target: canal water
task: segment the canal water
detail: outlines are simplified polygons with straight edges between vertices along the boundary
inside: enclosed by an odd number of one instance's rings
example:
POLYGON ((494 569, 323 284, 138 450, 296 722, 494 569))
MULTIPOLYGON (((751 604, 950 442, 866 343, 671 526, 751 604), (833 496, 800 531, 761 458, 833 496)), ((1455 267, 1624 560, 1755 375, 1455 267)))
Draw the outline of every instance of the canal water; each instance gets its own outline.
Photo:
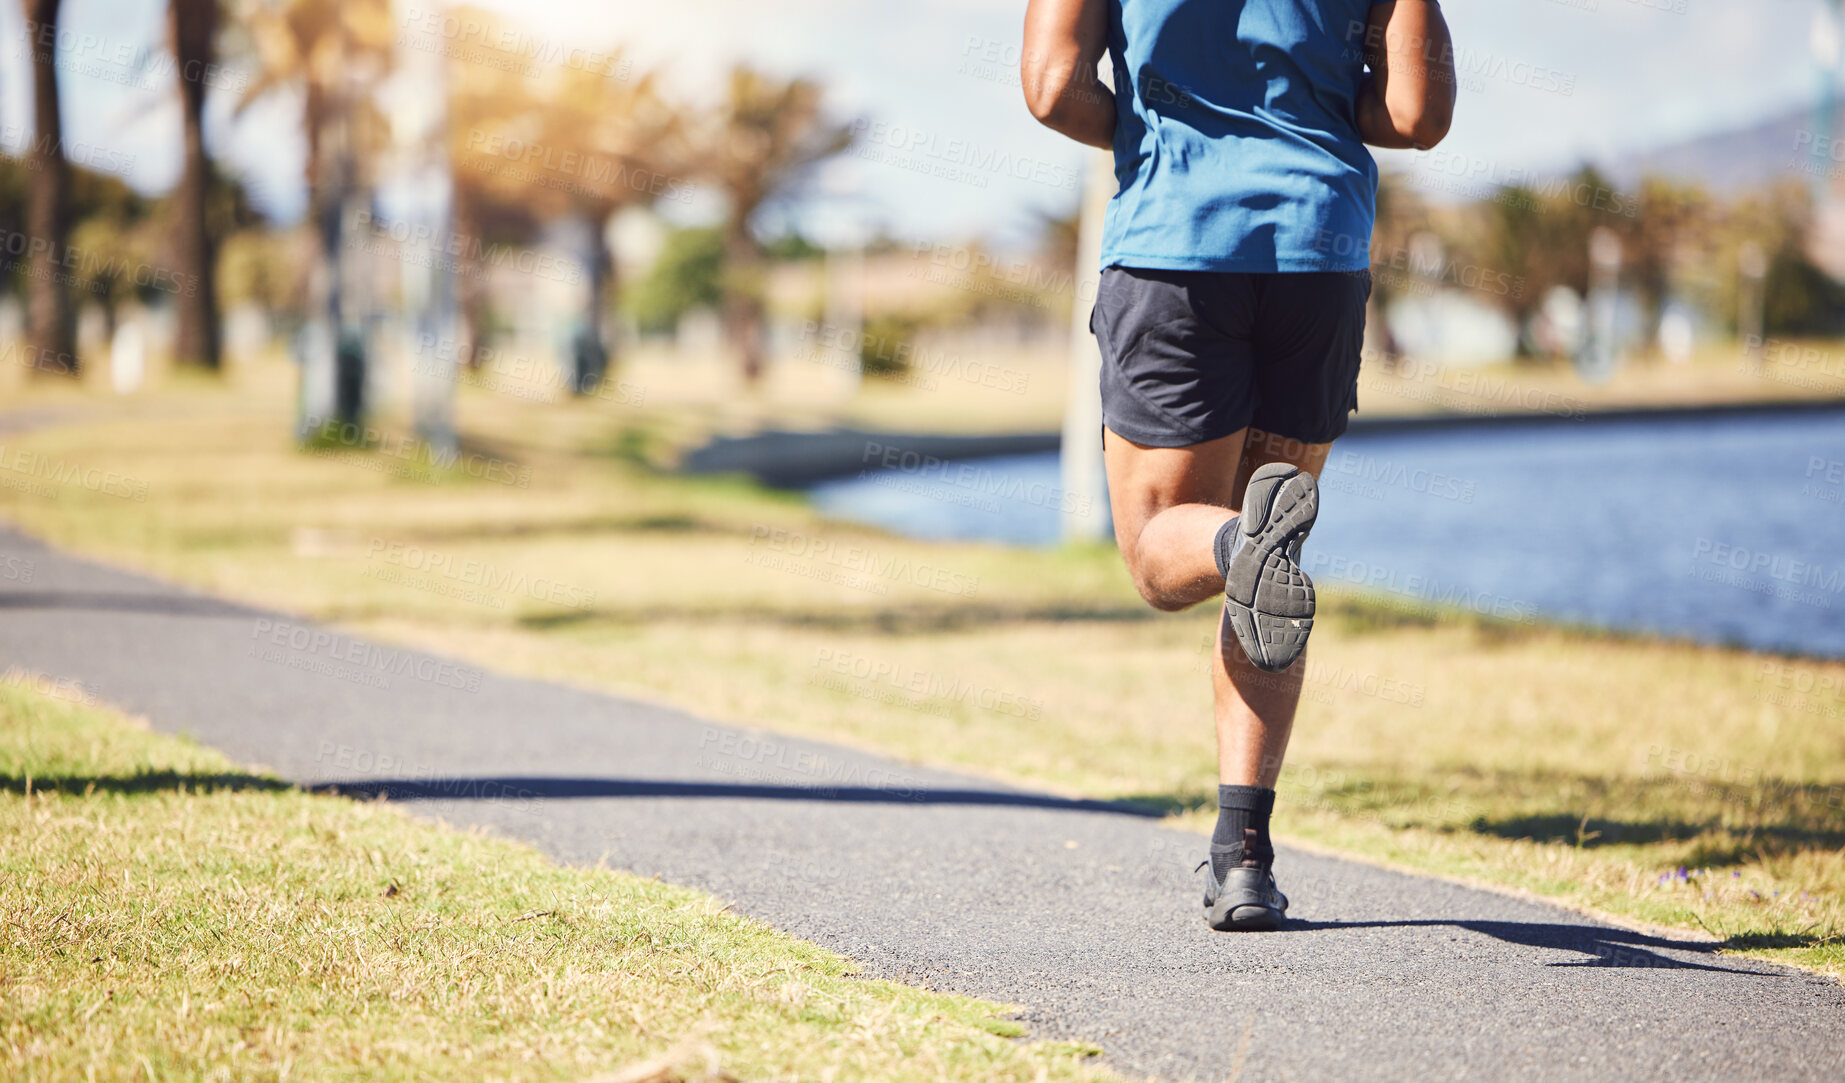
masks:
MULTIPOLYGON (((1383 598, 1461 607, 1514 620, 1559 620, 1809 654, 1845 657, 1845 410, 1518 424, 1357 433, 1337 442, 1322 477, 1323 509, 1303 557, 1318 582, 1362 587, 1383 598)), ((990 541, 1029 547, 1056 543, 1064 504, 1055 452, 867 473, 814 486, 810 496, 823 512, 921 538, 990 541)))

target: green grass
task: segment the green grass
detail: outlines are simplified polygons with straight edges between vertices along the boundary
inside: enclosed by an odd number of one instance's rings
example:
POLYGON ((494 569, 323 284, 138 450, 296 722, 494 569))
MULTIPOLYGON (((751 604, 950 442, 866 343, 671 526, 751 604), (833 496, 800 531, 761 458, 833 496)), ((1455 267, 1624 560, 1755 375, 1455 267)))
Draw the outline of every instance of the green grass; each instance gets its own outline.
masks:
MULTIPOLYGON (((729 481, 689 481, 652 472, 636 446, 663 439, 673 419, 601 402, 535 406, 464 393, 460 421, 475 446, 528 472, 525 488, 459 475, 426 479, 300 452, 289 443, 287 394, 237 386, 91 405, 108 419, 14 437, 12 448, 122 472, 147 483, 143 502, 64 485, 54 496, 0 488, 0 511, 53 542, 223 593, 326 619, 364 635, 441 650, 481 665, 666 701, 718 719, 811 735, 1065 792, 1152 801, 1199 828, 1215 782, 1206 664, 1214 613, 1156 614, 1141 604, 1110 546, 1033 553, 981 545, 920 543, 821 519, 797 499, 729 481), (534 594, 518 576, 568 589, 534 594)), ((1738 950, 1845 974, 1845 664, 1474 618, 1326 589, 1277 821, 1283 836, 1415 869, 1535 892, 1619 917, 1715 932, 1738 950)))
POLYGON ((0 683, 0 1074, 8 1079, 573 1079, 629 1069, 655 1083, 684 1079, 1103 1079, 1079 1046, 1008 1041, 1023 1030, 997 1005, 856 978, 847 960, 736 915, 707 895, 608 870, 560 868, 524 845, 418 822, 391 806, 302 793, 183 740, 151 734, 100 708, 55 698, 14 681, 0 683))

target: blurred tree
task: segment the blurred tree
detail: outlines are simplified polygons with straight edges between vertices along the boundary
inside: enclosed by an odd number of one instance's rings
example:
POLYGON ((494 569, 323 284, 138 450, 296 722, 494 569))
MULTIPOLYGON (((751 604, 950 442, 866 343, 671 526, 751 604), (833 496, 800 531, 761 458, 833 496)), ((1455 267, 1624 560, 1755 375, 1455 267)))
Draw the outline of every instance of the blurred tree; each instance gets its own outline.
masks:
MULTIPOLYGON (((1588 232, 1569 221, 1573 216, 1561 212, 1555 201, 1528 187, 1514 185, 1501 189, 1486 208, 1483 262, 1500 273, 1521 275, 1525 286, 1503 301, 1518 328, 1522 331, 1542 304, 1546 294, 1555 286, 1566 285, 1581 294, 1588 286, 1588 232)), ((1524 335, 1519 335, 1521 353, 1528 346, 1524 335)))
POLYGON ((151 231, 155 205, 118 177, 71 166, 67 204, 71 245, 83 255, 66 271, 79 294, 100 304, 108 331, 113 332, 119 307, 130 300, 150 303, 173 298, 184 286, 177 276, 156 268, 165 247, 151 231))
POLYGON ((700 307, 716 308, 722 301, 722 283, 724 240, 719 229, 706 227, 678 229, 669 234, 647 275, 635 281, 624 291, 623 306, 641 331, 651 333, 670 332, 687 312, 700 307))
POLYGON ((885 311, 872 316, 865 321, 858 343, 860 370, 866 377, 897 377, 909 371, 914 361, 913 355, 918 334, 929 321, 924 316, 911 312, 885 311))
MULTIPOLYGON (((72 226, 94 217, 107 217, 132 225, 147 220, 156 204, 115 174, 96 171, 75 163, 66 165, 67 186, 64 203, 67 222, 72 226)), ((30 160, 0 155, 0 230, 18 232, 25 230, 33 185, 38 175, 30 160)), ((23 277, 24 266, 14 265, 23 277)), ((237 190, 233 198, 241 200, 241 191, 237 190)))
POLYGON ((207 208, 214 173, 203 142, 203 109, 207 76, 214 68, 219 0, 168 0, 169 32, 175 60, 184 131, 182 175, 173 195, 172 260, 184 286, 175 298, 177 325, 174 349, 176 360, 214 370, 220 369, 220 332, 215 269, 216 240, 207 208))
POLYGON ((763 252, 768 259, 779 262, 797 262, 823 258, 826 254, 826 249, 812 242, 797 230, 792 230, 773 239, 763 246, 763 252))
POLYGON ((517 41, 516 35, 504 33, 499 15, 466 5, 452 10, 451 17, 482 29, 468 49, 452 49, 447 56, 447 111, 449 154, 453 177, 452 210, 454 236, 448 252, 456 262, 455 284, 459 321, 456 355, 469 369, 478 367, 490 334, 487 250, 496 245, 529 245, 539 237, 540 221, 527 181, 511 168, 506 156, 492 152, 532 136, 541 104, 529 78, 527 58, 502 44, 517 41))
POLYGON ((1650 177, 1643 180, 1635 216, 1623 222, 1624 266, 1623 280, 1637 292, 1647 317, 1647 326, 1656 330, 1667 303, 1672 299, 1688 264, 1704 263, 1709 258, 1715 214, 1713 201, 1699 184, 1679 184, 1666 178, 1650 177))
POLYGON ((300 229, 281 231, 265 228, 246 228, 225 233, 219 260, 219 286, 222 300, 228 307, 250 302, 269 312, 299 313, 308 302, 308 283, 304 269, 310 262, 318 241, 300 229))
POLYGON ((546 153, 545 164, 559 175, 540 179, 528 195, 550 205, 557 213, 577 218, 587 226, 587 305, 576 343, 576 392, 592 391, 608 366, 610 351, 603 323, 619 273, 604 232, 613 216, 625 207, 650 205, 660 198, 677 198, 686 185, 680 177, 686 157, 684 115, 660 92, 655 72, 635 74, 617 52, 607 65, 565 66, 556 72, 544 95, 537 140, 546 153))
POLYGON ((800 78, 782 81, 741 64, 732 70, 725 99, 698 140, 700 170, 726 194, 729 204, 725 233, 724 311, 726 331, 738 355, 745 380, 753 385, 761 376, 764 356, 765 323, 762 251, 751 222, 765 205, 791 195, 813 166, 845 150, 852 142, 852 125, 829 123, 822 109, 822 88, 815 82, 800 78))
POLYGON ((1432 229, 1429 207, 1406 174, 1390 173, 1381 177, 1377 193, 1375 222, 1371 246, 1372 288, 1367 309, 1375 323, 1376 341, 1381 344, 1383 367, 1392 367, 1400 363, 1399 348, 1390 331, 1387 316, 1390 305, 1410 283, 1407 256, 1413 236, 1432 229))
POLYGON ((69 222, 67 201, 69 170, 63 151, 56 57, 61 0, 24 0, 32 68, 34 132, 26 162, 34 175, 27 195, 26 234, 33 246, 27 286, 28 362, 36 372, 75 374, 78 370, 71 306, 59 266, 68 243, 69 222))
POLYGON ((358 299, 348 297, 348 261, 342 259, 344 217, 371 187, 373 163, 388 143, 388 126, 374 103, 375 91, 389 71, 393 59, 394 33, 390 0, 245 0, 244 29, 256 56, 257 72, 239 103, 240 111, 279 91, 295 90, 301 93, 309 219, 317 227, 321 242, 314 304, 329 321, 335 358, 334 411, 339 421, 356 422, 361 411, 365 360, 358 299))
POLYGON ((1055 213, 1040 209, 1034 210, 1037 254, 1045 265, 1056 267, 1073 266, 1078 258, 1079 234, 1083 201, 1079 197, 1065 212, 1055 213))
POLYGON ((1716 246, 1716 262, 1725 286, 1721 314, 1732 329, 1738 331, 1740 253, 1746 243, 1754 243, 1768 258, 1764 295, 1763 332, 1769 336, 1837 334, 1845 329, 1845 288, 1815 265, 1806 249, 1806 239, 1815 222, 1810 187, 1795 178, 1788 178, 1771 187, 1738 200, 1727 214, 1716 246))
POLYGON ((240 111, 281 90, 295 90, 302 94, 302 118, 311 219, 320 220, 320 211, 345 192, 336 189, 342 164, 328 159, 342 153, 358 158, 382 148, 385 124, 368 95, 388 71, 392 54, 393 30, 389 0, 245 0, 245 24, 258 66, 239 104, 240 111), (362 129, 361 137, 343 129, 362 129))
MULTIPOLYGON (((0 154, 0 236, 23 236, 26 230, 25 211, 34 174, 23 159, 0 154)), ((8 290, 14 288, 16 279, 24 279, 24 266, 9 259, 4 264, 10 272, 6 277, 8 290)))

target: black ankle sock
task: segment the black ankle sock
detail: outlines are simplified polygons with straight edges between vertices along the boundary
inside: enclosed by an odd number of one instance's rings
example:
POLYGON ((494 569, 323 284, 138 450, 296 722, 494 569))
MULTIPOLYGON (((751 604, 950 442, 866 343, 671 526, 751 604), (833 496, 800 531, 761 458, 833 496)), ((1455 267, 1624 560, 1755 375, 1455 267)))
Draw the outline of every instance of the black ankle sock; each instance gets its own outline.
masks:
POLYGON ((1256 859, 1264 869, 1272 866, 1274 856, 1268 827, 1276 796, 1274 789, 1253 786, 1219 785, 1219 814, 1210 849, 1213 873, 1220 881, 1227 869, 1243 863, 1245 856, 1256 859))
POLYGON ((1221 526, 1214 539, 1214 555, 1216 566, 1221 576, 1227 576, 1230 561, 1243 538, 1240 528, 1240 516, 1234 516, 1221 526))

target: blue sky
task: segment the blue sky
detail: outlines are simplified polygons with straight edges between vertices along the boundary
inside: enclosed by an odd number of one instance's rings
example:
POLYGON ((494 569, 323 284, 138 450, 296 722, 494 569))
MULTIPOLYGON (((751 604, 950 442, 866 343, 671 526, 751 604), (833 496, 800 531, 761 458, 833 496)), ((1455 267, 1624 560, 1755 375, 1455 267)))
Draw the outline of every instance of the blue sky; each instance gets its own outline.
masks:
MULTIPOLYGON (((816 176, 799 212, 803 226, 827 239, 880 227, 906 238, 946 239, 980 235, 1005 243, 1028 236, 1036 209, 1059 211, 1071 205, 1082 152, 1032 121, 1020 102, 1015 75, 1023 0, 621 0, 615 4, 484 0, 559 48, 626 46, 640 65, 660 67, 673 87, 691 100, 715 97, 726 65, 741 58, 778 73, 808 73, 824 80, 839 115, 865 118, 864 155, 835 162, 816 176)), ((1821 77, 1812 42, 1821 0, 1450 0, 1444 6, 1462 52, 1462 98, 1454 130, 1435 156, 1379 155, 1384 167, 1492 178, 1524 169, 1544 170, 1731 126, 1813 99, 1821 77)), ((179 119, 170 76, 158 66, 165 6, 157 0, 65 0, 66 48, 60 49, 67 135, 150 191, 170 187, 178 173, 179 119), (132 57, 153 48, 157 64, 137 66, 132 57)), ((233 119, 230 108, 241 74, 228 71, 211 101, 208 136, 215 154, 247 178, 263 204, 286 216, 302 205, 297 104, 278 98, 233 119)), ((0 141, 11 148, 29 129, 29 87, 20 5, 0 2, 0 141)), ((398 0, 401 14, 439 7, 430 0, 398 0)))

